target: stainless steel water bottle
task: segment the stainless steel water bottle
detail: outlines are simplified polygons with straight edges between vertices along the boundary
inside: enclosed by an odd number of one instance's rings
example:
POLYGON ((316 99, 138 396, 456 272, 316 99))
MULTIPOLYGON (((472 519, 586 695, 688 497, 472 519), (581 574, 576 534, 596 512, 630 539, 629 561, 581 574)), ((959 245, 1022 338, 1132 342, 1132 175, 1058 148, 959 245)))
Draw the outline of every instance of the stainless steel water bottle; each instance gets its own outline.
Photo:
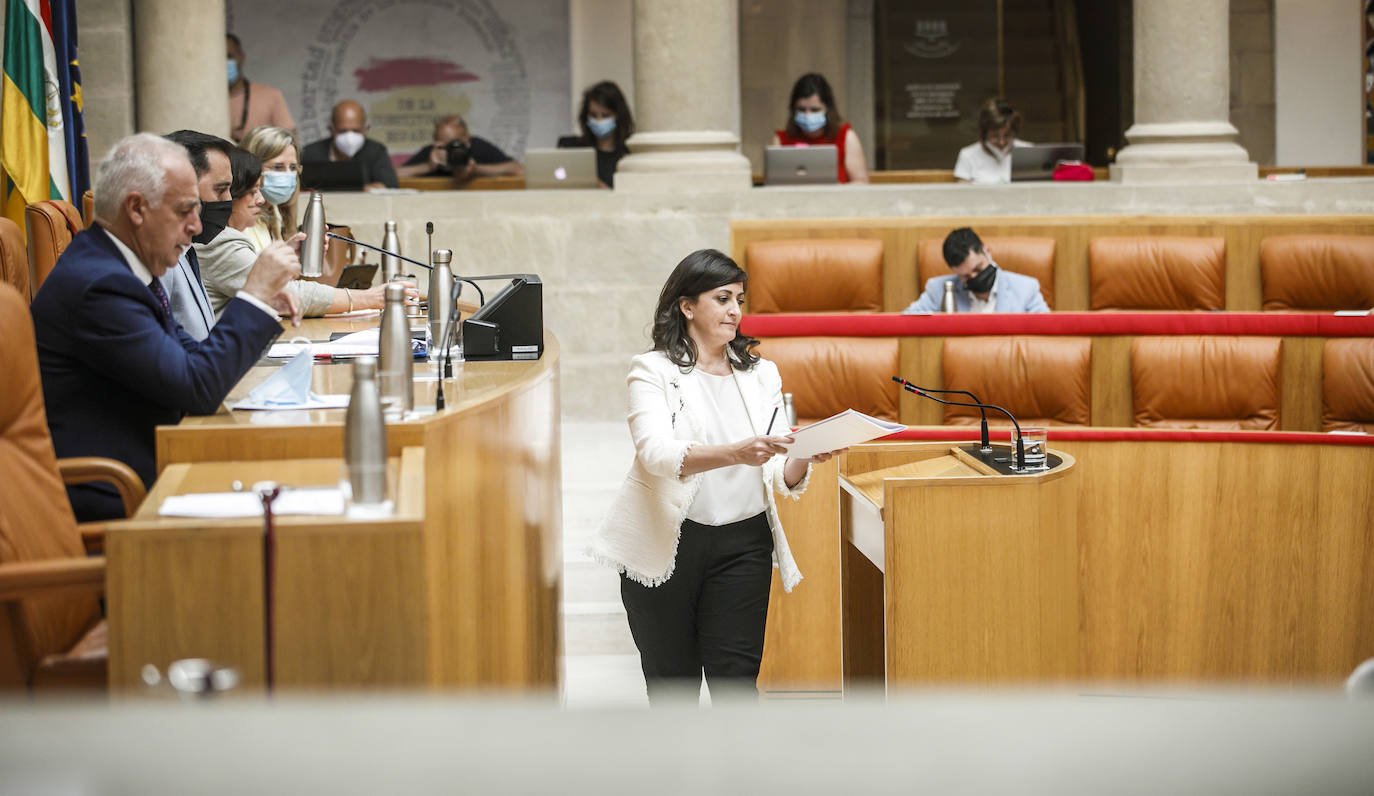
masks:
MULTIPOLYGON (((385 224, 385 233, 380 247, 384 250, 398 254, 402 254, 398 237, 396 220, 387 220, 385 224)), ((381 264, 382 282, 388 282, 393 281, 394 277, 402 272, 402 262, 398 257, 387 254, 381 254, 381 264)))
POLYGON ((318 192, 312 193, 303 219, 302 228, 306 235, 300 249, 301 276, 308 278, 323 276, 324 248, 326 237, 325 213, 322 195, 318 192))
POLYGON ((386 500, 386 428, 377 383, 378 361, 375 357, 365 356, 353 360, 353 382, 345 423, 345 457, 353 502, 360 504, 377 504, 386 500))
POLYGON ((431 259, 432 269, 430 275, 428 299, 429 315, 428 317, 432 352, 441 349, 443 344, 442 335, 447 331, 446 326, 452 307, 452 291, 454 278, 451 269, 452 251, 447 249, 433 250, 431 259))
POLYGON ((399 414, 412 411, 414 407, 413 384, 413 356, 409 324, 405 308, 405 285, 398 283, 388 283, 384 292, 385 300, 379 332, 379 372, 380 394, 383 402, 389 402, 392 414, 399 414))
POLYGON ((797 418, 793 402, 793 393, 784 393, 782 397, 785 419, 789 429, 794 429, 798 426, 797 418))
POLYGON ((954 279, 944 281, 943 288, 943 294, 940 309, 941 313, 956 313, 956 307, 954 289, 954 279))

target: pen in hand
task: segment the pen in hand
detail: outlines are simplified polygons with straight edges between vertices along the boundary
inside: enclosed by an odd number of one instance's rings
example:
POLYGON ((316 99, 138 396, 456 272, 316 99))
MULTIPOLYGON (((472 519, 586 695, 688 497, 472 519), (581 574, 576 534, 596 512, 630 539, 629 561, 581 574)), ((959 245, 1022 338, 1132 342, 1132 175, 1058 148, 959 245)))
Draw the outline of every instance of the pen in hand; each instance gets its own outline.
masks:
POLYGON ((778 408, 779 407, 775 406, 766 431, 765 436, 771 435, 772 428, 778 413, 778 408))

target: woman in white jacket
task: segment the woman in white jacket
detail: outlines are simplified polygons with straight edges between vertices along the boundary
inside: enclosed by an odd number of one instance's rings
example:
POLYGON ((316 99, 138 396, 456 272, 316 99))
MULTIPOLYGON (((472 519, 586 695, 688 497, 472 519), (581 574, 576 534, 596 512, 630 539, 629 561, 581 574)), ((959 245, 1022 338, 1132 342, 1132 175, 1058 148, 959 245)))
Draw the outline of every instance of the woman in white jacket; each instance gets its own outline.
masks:
POLYGON ((806 460, 785 458, 786 426, 781 417, 781 383, 776 366, 752 352, 759 342, 738 332, 747 276, 729 257, 715 250, 698 250, 681 261, 669 277, 658 300, 652 335, 654 351, 634 357, 629 376, 629 423, 637 458, 593 544, 593 555, 621 572, 621 594, 652 702, 676 695, 695 698, 704 670, 713 698, 735 690, 756 694, 773 564, 777 565, 786 591, 801 580, 776 513, 773 490, 795 499, 807 486, 810 461, 826 461, 833 453, 806 460))

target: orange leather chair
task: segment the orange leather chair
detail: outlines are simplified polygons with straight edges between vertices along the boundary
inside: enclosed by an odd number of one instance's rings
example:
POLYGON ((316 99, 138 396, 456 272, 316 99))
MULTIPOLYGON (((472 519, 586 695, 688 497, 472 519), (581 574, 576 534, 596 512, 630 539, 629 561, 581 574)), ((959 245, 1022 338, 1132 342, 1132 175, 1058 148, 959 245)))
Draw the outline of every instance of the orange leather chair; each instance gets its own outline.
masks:
POLYGON ((1344 235, 1293 235, 1266 238, 1262 241, 1260 251, 1263 310, 1301 310, 1324 311, 1374 309, 1374 236, 1344 235))
POLYGON ((61 200, 48 200, 27 205, 25 213, 31 293, 36 294, 58 259, 72 239, 83 227, 81 216, 71 203, 61 200))
POLYGON ((1224 238, 1153 237, 1105 237, 1092 239, 1089 249, 1090 284, 1090 306, 1092 310, 1220 310, 1225 308, 1225 242, 1224 238))
MULTIPOLYGON (((950 337, 944 341, 942 355, 943 386, 947 389, 959 389, 971 391, 983 402, 998 405, 1008 410, 1022 423, 1068 426, 1091 426, 1091 339, 1086 337, 999 336, 995 337, 950 337)), ((945 406, 944 423, 957 425, 976 424, 980 417, 978 409, 945 406)), ((993 412, 988 414, 991 425, 1010 425, 1003 415, 993 412)), ((965 401, 967 397, 947 396, 950 400, 965 401)))
POLYGON ((0 281, 12 286, 27 300, 31 298, 29 287, 29 268, 22 234, 16 223, 6 218, 0 217, 0 281))
POLYGON ((120 489, 128 512, 143 499, 143 485, 128 466, 107 459, 56 459, 47 425, 37 363, 35 342, 26 300, 8 285, 0 285, 0 371, 6 374, 6 388, 0 391, 0 548, 0 689, 104 688, 106 684, 106 626, 100 615, 97 593, 104 589, 104 557, 87 557, 87 547, 98 547, 101 525, 77 526, 63 484, 109 479, 120 489))
POLYGON ((1374 435, 1374 338, 1350 338, 1346 339, 1329 339, 1324 343, 1323 358, 1323 398, 1322 431, 1361 431, 1374 435))
POLYGON ((883 245, 881 240, 865 239, 766 240, 747 244, 744 265, 749 275, 747 307, 750 313, 814 312, 880 312, 883 307, 883 245))
POLYGON ((1223 430, 1277 430, 1280 416, 1280 338, 1212 336, 1135 337, 1130 353, 1135 427, 1223 430))
POLYGON ((896 421, 898 416, 898 385, 890 380, 898 371, 898 342, 896 338, 838 337, 782 337, 763 339, 756 352, 777 364, 785 392, 793 393, 793 406, 800 424, 804 425, 850 408, 887 420, 896 421))
MULTIPOLYGON (((1042 296, 1050 309, 1054 310, 1054 283, 1056 242, 1054 238, 1027 237, 1007 237, 982 237, 985 248, 991 250, 993 260, 1000 266, 1012 272, 1036 278, 1039 282, 1042 296)), ((917 295, 921 293, 929 279, 949 274, 950 270, 943 257, 943 238, 922 239, 918 245, 918 276, 917 295)))

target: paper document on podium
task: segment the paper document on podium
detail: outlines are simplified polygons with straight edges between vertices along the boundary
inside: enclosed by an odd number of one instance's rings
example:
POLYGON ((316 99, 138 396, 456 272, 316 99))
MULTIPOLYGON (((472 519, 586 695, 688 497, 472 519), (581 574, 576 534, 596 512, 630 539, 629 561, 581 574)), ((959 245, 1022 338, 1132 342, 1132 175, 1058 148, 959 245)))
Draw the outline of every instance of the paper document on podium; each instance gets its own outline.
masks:
POLYGON ((808 458, 817 454, 840 449, 904 430, 908 426, 878 419, 852 409, 847 410, 802 428, 790 434, 794 442, 785 446, 788 450, 788 457, 808 458))

